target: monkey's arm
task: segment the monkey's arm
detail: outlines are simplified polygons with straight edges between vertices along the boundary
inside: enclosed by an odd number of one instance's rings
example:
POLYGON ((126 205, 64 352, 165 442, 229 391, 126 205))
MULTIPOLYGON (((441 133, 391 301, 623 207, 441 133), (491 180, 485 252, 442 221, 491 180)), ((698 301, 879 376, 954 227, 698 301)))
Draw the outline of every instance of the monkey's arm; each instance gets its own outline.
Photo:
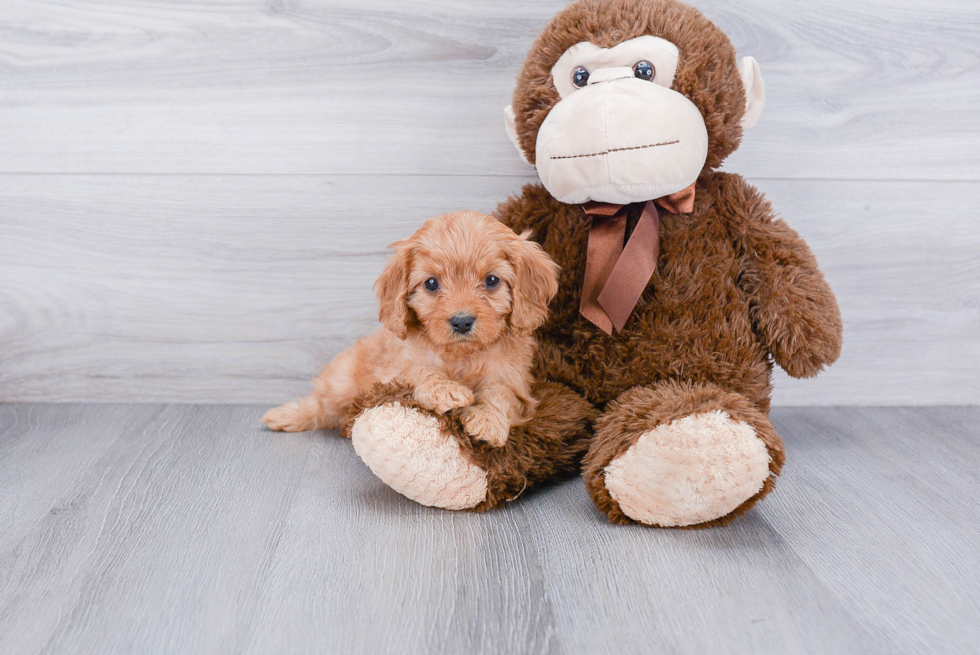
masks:
POLYGON ((721 195, 727 213, 735 219, 732 224, 733 236, 741 258, 741 287, 750 297, 755 328, 779 365, 791 376, 799 378, 813 377, 839 357, 842 340, 842 322, 836 298, 819 269, 814 255, 800 236, 782 220, 776 220, 770 205, 756 189, 737 176, 730 176, 728 187, 721 195))

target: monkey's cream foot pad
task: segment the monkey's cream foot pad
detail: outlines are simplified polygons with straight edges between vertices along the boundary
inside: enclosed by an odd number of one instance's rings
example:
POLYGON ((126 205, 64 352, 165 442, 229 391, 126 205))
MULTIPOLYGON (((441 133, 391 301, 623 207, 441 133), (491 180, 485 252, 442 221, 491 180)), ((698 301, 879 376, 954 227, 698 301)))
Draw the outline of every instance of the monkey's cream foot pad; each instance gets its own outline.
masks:
POLYGON ((434 417, 395 402, 366 410, 354 423, 351 429, 351 438, 355 452, 383 482, 406 497, 423 505, 455 510, 472 508, 485 500, 487 495, 487 473, 466 459, 454 437, 443 433, 434 417))
POLYGON ((686 526, 712 520, 730 513, 760 490, 769 474, 769 455, 764 443, 749 424, 731 419, 724 411, 714 411, 689 416, 657 427, 646 433, 622 455, 612 461, 605 469, 605 485, 626 516, 641 523, 661 526, 686 526))

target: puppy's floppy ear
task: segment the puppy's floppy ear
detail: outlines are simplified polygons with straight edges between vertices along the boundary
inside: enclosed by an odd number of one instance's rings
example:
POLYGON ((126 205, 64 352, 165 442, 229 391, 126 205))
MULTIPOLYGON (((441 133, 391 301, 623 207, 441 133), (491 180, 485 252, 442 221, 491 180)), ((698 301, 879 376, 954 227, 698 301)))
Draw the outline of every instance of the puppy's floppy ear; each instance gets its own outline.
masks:
POLYGON ((512 287, 512 309, 510 319, 511 327, 520 332, 529 333, 535 330, 546 320, 548 304, 557 293, 560 268, 537 243, 529 240, 530 232, 526 232, 514 239, 511 254, 511 262, 514 268, 514 281, 512 287))
POLYGON ((400 240, 391 244, 389 248, 394 249, 394 253, 380 276, 374 284, 374 290, 380 303, 379 320, 388 329, 401 339, 407 338, 410 316, 410 309, 408 305, 408 278, 412 252, 409 240, 400 240))

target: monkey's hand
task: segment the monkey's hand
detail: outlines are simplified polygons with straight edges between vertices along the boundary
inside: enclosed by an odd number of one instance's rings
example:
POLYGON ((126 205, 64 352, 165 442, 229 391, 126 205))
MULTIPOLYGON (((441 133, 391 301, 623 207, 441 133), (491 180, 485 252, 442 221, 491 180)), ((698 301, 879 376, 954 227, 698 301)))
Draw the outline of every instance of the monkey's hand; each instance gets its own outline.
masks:
POLYGON ((838 358, 841 350, 843 325, 835 296, 824 278, 810 249, 800 236, 781 220, 774 220, 772 209, 760 193, 737 176, 726 176, 727 185, 736 187, 725 192, 726 197, 743 199, 744 204, 736 209, 732 227, 741 256, 741 287, 750 297, 752 318, 756 330, 776 361, 789 375, 799 378, 812 377, 838 358))

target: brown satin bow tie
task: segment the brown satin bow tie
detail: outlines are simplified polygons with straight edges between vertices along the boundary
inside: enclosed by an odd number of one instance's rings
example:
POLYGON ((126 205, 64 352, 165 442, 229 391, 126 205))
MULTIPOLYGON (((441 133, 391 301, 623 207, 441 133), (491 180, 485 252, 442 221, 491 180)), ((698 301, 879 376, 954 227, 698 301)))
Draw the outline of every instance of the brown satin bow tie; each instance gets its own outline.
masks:
POLYGON ((580 314, 611 336, 613 329, 621 331, 656 269, 659 247, 660 218, 655 204, 672 213, 689 213, 694 209, 695 184, 680 191, 645 203, 642 212, 628 242, 624 245, 628 205, 592 202, 583 205, 586 214, 593 217, 589 235, 584 283, 580 305, 580 314))

